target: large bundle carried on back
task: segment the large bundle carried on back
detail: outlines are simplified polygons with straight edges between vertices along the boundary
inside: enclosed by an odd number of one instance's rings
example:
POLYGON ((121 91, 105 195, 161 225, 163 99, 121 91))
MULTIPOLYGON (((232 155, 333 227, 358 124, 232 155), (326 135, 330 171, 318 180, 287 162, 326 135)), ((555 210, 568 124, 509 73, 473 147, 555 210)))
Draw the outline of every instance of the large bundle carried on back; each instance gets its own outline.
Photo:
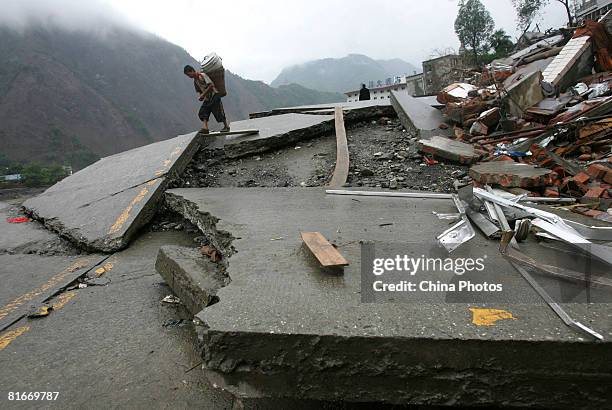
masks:
POLYGON ((225 77, 224 78, 225 71, 222 63, 222 59, 217 54, 213 52, 204 57, 201 63, 201 71, 205 73, 210 77, 216 88, 218 92, 221 97, 226 96, 225 77))

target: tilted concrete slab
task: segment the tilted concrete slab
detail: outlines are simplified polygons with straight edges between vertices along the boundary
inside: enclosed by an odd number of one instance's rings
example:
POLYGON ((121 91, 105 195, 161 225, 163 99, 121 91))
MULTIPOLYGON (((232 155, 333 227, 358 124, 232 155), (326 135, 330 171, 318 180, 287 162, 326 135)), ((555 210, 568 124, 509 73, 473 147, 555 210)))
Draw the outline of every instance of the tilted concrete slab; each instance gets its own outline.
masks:
POLYGON ((197 314, 214 300, 217 290, 229 283, 229 278, 219 268, 215 263, 201 253, 199 249, 180 246, 168 246, 160 247, 155 266, 156 270, 164 279, 168 285, 192 314, 197 314))
POLYGON ((234 158, 255 154, 293 144, 299 141, 310 139, 324 134, 333 132, 334 128, 333 121, 335 116, 325 115, 313 115, 292 113, 233 122, 231 126, 233 131, 252 129, 260 130, 258 134, 239 136, 204 136, 204 144, 207 149, 222 149, 227 157, 234 158))
POLYGON ((433 155, 439 158, 448 159, 448 160, 462 164, 471 164, 478 161, 480 157, 471 144, 467 144, 462 142, 443 137, 435 136, 428 140, 420 140, 418 143, 418 147, 419 151, 433 155))
MULTIPOLYGON (((509 297, 521 303, 486 298, 479 302, 432 300, 421 294, 409 303, 362 303, 360 240, 374 241, 377 254, 397 249, 415 256, 426 250, 448 256, 433 239, 449 225, 431 215, 432 210, 442 213, 456 212, 451 201, 387 198, 326 196, 320 189, 211 189, 175 189, 166 193, 166 204, 195 223, 224 255, 231 283, 218 291, 219 302, 204 309, 198 316, 206 325, 203 340, 205 370, 209 380, 243 398, 263 396, 430 405, 472 406, 476 405, 587 408, 609 401, 611 392, 600 387, 612 381, 612 363, 601 358, 612 355, 612 326, 609 305, 580 306, 570 311, 574 317, 593 326, 607 337, 604 343, 585 343, 579 334, 566 327, 500 255, 497 243, 478 236, 457 250, 456 258, 487 254, 487 269, 482 278, 494 283, 499 280, 510 287, 509 297), (299 231, 319 231, 351 262, 342 274, 323 271, 302 244, 299 231), (495 326, 481 326, 472 316, 470 309, 484 307, 508 310, 515 319, 498 322, 495 326)), ((446 276, 432 276, 446 283, 453 278, 446 276)))
POLYGON ((147 223, 156 211, 156 206, 165 188, 170 177, 181 173, 199 147, 199 138, 196 133, 192 133, 106 157, 56 184, 40 195, 25 202, 24 207, 35 218, 43 222, 49 228, 83 248, 105 252, 113 252, 125 247, 140 228, 147 223))
POLYGON ((397 114, 403 126, 407 129, 412 131, 422 138, 428 138, 435 135, 441 135, 445 136, 450 135, 450 131, 439 129, 440 125, 444 123, 444 118, 442 113, 428 104, 416 98, 411 96, 406 92, 401 92, 391 91, 391 103, 397 114))
POLYGON ((498 185, 506 187, 533 188, 552 184, 552 179, 553 171, 545 168, 537 168, 531 165, 518 163, 511 161, 490 161, 472 166, 469 171, 469 175, 476 181, 481 184, 498 185))

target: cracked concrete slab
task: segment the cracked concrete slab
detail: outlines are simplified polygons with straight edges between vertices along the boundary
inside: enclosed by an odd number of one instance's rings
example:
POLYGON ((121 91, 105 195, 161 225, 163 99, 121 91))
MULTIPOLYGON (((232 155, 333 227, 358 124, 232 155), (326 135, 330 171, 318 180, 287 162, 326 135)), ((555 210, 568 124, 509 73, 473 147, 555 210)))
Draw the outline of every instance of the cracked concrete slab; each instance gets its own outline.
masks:
MULTIPOLYGON (((487 254, 487 269, 484 277, 493 282, 502 280, 512 288, 512 300, 488 299, 468 302, 460 298, 449 304, 420 295, 410 303, 361 303, 360 240, 373 241, 380 252, 401 249, 414 255, 437 248, 434 237, 449 226, 431 214, 456 212, 451 201, 411 199, 327 196, 320 189, 173 189, 166 193, 166 204, 198 226, 224 255, 231 283, 217 292, 220 301, 196 315, 208 326, 203 337, 205 371, 209 380, 241 397, 290 397, 306 399, 434 405, 529 405, 545 407, 587 408, 610 399, 609 391, 597 387, 612 380, 611 364, 601 358, 612 354, 612 319, 608 304, 566 307, 578 319, 595 327, 607 339, 602 343, 588 343, 561 322, 499 254, 496 243, 479 236, 459 249, 459 256, 487 254), (299 231, 319 231, 337 246, 350 263, 341 275, 322 271, 304 248, 299 236, 299 231), (514 318, 489 327, 474 323, 470 308, 506 309, 514 318), (582 394, 576 396, 576 385, 582 394)), ((452 280, 442 275, 439 280, 452 280)))
POLYGON ((446 136, 451 134, 448 129, 444 130, 439 128, 444 122, 443 114, 439 110, 424 102, 416 98, 411 96, 406 92, 401 92, 391 91, 391 103, 397 114, 403 126, 408 130, 410 130, 422 138, 429 138, 435 135, 439 135, 446 136))
POLYGON ((190 312, 195 315, 214 301, 217 291, 229 282, 229 278, 220 270, 220 266, 203 256, 199 249, 180 246, 169 246, 160 247, 155 266, 157 271, 190 312))
POLYGON ((472 166, 469 171, 469 175, 476 181, 481 184, 498 185, 508 187, 533 188, 552 184, 552 179, 553 171, 545 168, 537 168, 531 165, 519 163, 512 161, 490 161, 472 166))
POLYGON ((443 137, 435 136, 428 140, 420 140, 418 143, 418 147, 419 151, 433 155, 439 158, 445 159, 462 164, 467 165, 474 163, 481 157, 475 150, 473 145, 443 137))
POLYGON ((225 136, 205 136, 203 144, 209 149, 222 149, 228 158, 236 158, 251 155, 286 146, 332 132, 334 128, 333 124, 334 116, 326 115, 314 115, 291 113, 279 115, 232 122, 231 126, 233 130, 257 129, 260 133, 251 135, 225 136))
POLYGON ((170 177, 177 175, 183 170, 199 147, 199 137, 192 133, 131 150, 104 158, 84 169, 66 178, 39 195, 25 202, 24 206, 29 213, 49 228, 85 249, 104 252, 113 252, 126 247, 137 231, 150 220, 156 210, 156 206, 170 177))

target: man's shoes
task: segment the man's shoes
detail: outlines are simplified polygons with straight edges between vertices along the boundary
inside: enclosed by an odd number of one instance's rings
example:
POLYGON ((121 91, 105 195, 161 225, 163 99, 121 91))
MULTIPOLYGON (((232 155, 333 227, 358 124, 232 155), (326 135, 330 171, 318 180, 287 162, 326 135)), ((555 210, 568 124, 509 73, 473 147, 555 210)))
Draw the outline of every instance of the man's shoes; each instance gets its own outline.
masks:
POLYGON ((222 128, 220 132, 230 132, 230 127, 228 126, 229 127, 224 127, 223 130, 222 128))
POLYGON ((202 128, 199 132, 199 134, 209 134, 209 129, 205 128, 202 128))

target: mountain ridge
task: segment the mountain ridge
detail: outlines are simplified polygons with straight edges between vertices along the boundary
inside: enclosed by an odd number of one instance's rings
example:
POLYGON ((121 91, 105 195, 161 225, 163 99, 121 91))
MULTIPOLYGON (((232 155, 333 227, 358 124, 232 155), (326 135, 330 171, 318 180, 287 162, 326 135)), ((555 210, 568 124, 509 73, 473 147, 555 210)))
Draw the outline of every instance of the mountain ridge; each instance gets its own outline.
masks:
POLYGON ((312 89, 328 92, 345 92, 358 89, 362 83, 374 82, 398 75, 411 75, 419 71, 415 66, 399 58, 384 60, 376 60, 361 54, 350 54, 341 58, 325 58, 287 67, 270 83, 274 87, 294 83, 312 89))

